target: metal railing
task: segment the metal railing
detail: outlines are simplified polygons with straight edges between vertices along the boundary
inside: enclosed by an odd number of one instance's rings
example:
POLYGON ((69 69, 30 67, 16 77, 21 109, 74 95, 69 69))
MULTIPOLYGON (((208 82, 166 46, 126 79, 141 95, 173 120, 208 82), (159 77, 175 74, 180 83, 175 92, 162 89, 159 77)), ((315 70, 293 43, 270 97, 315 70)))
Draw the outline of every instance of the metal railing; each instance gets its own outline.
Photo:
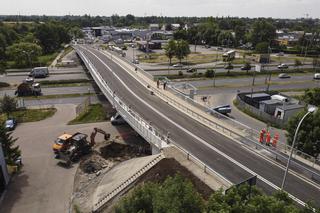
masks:
POLYGON ((154 127, 148 122, 143 119, 139 114, 135 112, 121 100, 109 86, 96 69, 90 61, 86 59, 81 51, 77 50, 78 54, 83 61, 86 65, 89 71, 97 84, 103 93, 116 109, 123 118, 127 121, 130 126, 142 136, 146 140, 154 145, 160 150, 166 145, 166 141, 161 132, 154 127))
MULTIPOLYGON (((284 149, 275 149, 264 145, 259 143, 257 138, 258 132, 255 130, 239 122, 221 114, 213 111, 212 116, 222 121, 221 123, 228 124, 234 129, 226 127, 226 125, 221 124, 214 121, 208 116, 204 117, 203 115, 198 113, 194 111, 189 107, 170 97, 166 95, 161 91, 151 85, 142 78, 138 78, 142 83, 149 86, 149 88, 153 93, 172 105, 180 109, 187 114, 191 115, 191 116, 207 125, 213 129, 219 132, 228 136, 252 149, 259 150, 265 150, 269 153, 267 157, 273 157, 275 160, 284 164, 287 162, 288 157, 285 153, 290 150, 287 145, 284 149)), ((309 166, 313 168, 308 168, 302 164, 295 158, 291 163, 291 168, 295 168, 295 171, 299 171, 299 175, 303 174, 303 176, 320 183, 320 173, 314 170, 317 161, 310 162, 309 166)), ((171 87, 169 81, 168 87, 175 95, 194 106, 201 109, 206 112, 210 109, 197 102, 171 87)), ((127 60, 113 56, 113 60, 116 60, 124 66, 127 66, 128 69, 137 68, 135 71, 140 73, 152 80, 148 75, 150 75, 137 65, 133 65, 127 60), (124 61, 130 64, 123 64, 123 60, 124 61)), ((295 150, 295 156, 299 153, 295 150)))

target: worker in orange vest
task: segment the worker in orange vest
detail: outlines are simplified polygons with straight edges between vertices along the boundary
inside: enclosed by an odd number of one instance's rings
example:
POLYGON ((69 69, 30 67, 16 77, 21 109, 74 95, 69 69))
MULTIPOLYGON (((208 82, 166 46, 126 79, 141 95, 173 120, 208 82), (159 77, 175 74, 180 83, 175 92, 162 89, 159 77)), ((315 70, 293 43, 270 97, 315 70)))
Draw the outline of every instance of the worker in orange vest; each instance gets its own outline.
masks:
POLYGON ((264 141, 264 135, 266 132, 265 128, 264 130, 263 128, 260 132, 259 138, 259 142, 262 144, 264 141))
POLYGON ((271 136, 269 130, 266 135, 266 145, 269 146, 271 141, 271 136))
POLYGON ((276 147, 277 143, 279 139, 279 133, 276 132, 274 137, 272 141, 272 146, 275 147, 276 147))

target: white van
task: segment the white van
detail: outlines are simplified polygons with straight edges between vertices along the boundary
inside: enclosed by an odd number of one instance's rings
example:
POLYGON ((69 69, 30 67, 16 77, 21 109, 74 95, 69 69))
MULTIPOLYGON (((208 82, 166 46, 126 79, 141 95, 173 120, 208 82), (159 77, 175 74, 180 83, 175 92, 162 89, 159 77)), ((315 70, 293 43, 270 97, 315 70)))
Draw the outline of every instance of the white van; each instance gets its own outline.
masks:
POLYGON ((320 80, 320 73, 315 73, 314 76, 315 81, 316 80, 320 80))

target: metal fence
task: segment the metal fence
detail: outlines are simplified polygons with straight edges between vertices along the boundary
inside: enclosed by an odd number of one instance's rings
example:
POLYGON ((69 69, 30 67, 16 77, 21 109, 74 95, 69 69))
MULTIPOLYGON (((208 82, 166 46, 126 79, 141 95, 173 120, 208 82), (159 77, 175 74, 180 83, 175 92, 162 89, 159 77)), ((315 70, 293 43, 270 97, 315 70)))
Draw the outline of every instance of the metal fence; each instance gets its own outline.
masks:
MULTIPOLYGON (((290 147, 284 143, 279 143, 277 149, 266 146, 258 142, 258 131, 233 119, 214 111, 210 115, 218 119, 219 123, 214 121, 208 116, 205 117, 201 114, 194 111, 184 104, 181 103, 175 99, 166 95, 153 86, 148 84, 143 78, 138 78, 142 83, 149 86, 150 90, 155 94, 167 102, 200 121, 219 132, 226 134, 234 139, 252 149, 259 150, 263 150, 267 151, 269 157, 273 157, 277 161, 286 164, 288 157, 286 153, 290 151, 290 147)), ((318 160, 308 155, 297 150, 294 150, 293 159, 289 165, 305 177, 320 183, 320 172, 314 168, 320 164, 318 160), (299 161, 299 156, 303 156, 307 160, 306 165, 302 165, 299 161)), ((168 88, 178 97, 192 105, 206 112, 210 110, 209 108, 199 103, 172 87, 169 82, 168 88)), ((148 75, 151 75, 143 70, 143 69, 136 65, 132 65, 129 61, 123 58, 113 57, 112 59, 117 61, 129 69, 136 68, 135 71, 140 73, 152 80, 155 80, 148 75), (130 64, 126 65, 122 62, 125 61, 130 64)))

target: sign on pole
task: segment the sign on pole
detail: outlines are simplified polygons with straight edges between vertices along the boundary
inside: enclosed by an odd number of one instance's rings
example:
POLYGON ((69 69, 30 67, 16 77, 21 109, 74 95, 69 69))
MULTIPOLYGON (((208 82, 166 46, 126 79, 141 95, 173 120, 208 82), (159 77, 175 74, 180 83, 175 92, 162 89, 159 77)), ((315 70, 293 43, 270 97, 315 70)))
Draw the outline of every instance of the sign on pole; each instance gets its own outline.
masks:
POLYGON ((257 72, 261 72, 261 64, 256 64, 255 67, 255 71, 257 72))

